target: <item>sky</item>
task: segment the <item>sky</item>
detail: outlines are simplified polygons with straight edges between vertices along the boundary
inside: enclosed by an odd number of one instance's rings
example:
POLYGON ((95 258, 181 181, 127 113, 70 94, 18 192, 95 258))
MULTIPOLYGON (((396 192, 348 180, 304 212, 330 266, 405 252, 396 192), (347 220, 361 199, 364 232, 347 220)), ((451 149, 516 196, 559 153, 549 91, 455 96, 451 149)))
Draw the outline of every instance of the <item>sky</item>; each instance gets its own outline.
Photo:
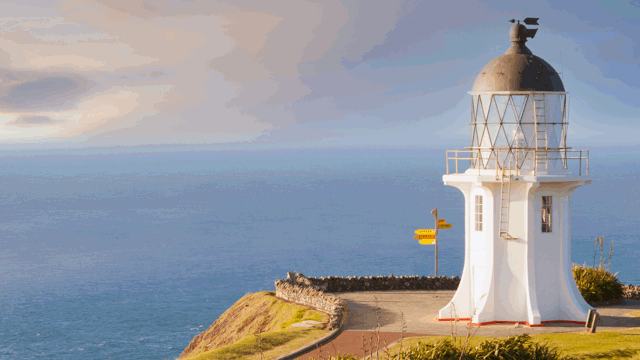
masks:
POLYGON ((163 147, 197 147, 244 150, 277 149, 403 149, 462 148, 470 144, 470 89, 482 67, 509 47, 509 19, 540 18, 538 34, 526 44, 534 53, 549 62, 560 74, 570 97, 568 145, 574 147, 640 145, 640 1, 605 1, 431 1, 388 0, 351 1, 177 0, 23 1, 3 1, 0 24, 0 149, 118 148, 163 147))

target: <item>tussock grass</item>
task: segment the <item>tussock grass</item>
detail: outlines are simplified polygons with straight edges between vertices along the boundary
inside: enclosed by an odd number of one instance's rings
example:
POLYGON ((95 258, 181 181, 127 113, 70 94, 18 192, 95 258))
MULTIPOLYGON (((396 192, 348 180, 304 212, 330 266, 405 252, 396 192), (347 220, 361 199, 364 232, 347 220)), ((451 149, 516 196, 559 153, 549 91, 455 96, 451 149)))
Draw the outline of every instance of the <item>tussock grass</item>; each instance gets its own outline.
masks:
POLYGON ((260 354, 260 348, 274 352, 276 347, 284 347, 285 354, 305 345, 313 340, 326 334, 326 330, 316 329, 289 328, 290 325, 306 320, 313 320, 327 323, 329 319, 328 314, 299 305, 281 300, 275 297, 273 292, 261 292, 246 295, 239 300, 217 319, 207 330, 196 336, 182 354, 180 359, 235 359, 234 354, 242 354, 240 358, 250 358, 250 354, 260 354), (261 341, 256 341, 259 333, 261 341), (219 355, 221 350, 224 355, 219 355))
POLYGON ((287 321, 281 324, 280 325, 280 329, 283 330, 294 324, 307 320, 311 320, 323 322, 326 314, 317 312, 312 313, 309 309, 302 307, 297 309, 291 318, 287 321))
POLYGON ((640 358, 640 328, 615 331, 601 331, 593 334, 587 333, 540 334, 531 337, 543 340, 547 340, 555 346, 562 350, 563 353, 575 359, 636 359, 640 358))
MULTIPOLYGON (((325 331, 317 329, 298 329, 294 330, 273 331, 261 334, 260 333, 263 359, 273 359, 291 352, 326 334, 325 331)), ((238 359, 257 360, 262 358, 259 350, 256 345, 258 342, 258 335, 252 335, 241 340, 241 341, 202 353, 196 356, 187 358, 190 360, 233 360, 238 359)))

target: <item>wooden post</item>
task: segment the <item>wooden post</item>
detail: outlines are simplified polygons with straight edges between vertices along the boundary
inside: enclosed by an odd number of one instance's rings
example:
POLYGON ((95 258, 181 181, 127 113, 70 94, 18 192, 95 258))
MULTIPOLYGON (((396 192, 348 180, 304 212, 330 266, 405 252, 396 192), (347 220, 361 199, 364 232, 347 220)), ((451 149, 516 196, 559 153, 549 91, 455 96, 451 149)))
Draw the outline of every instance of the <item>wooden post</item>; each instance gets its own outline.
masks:
POLYGON ((433 210, 432 209, 431 214, 435 216, 434 240, 435 246, 435 276, 438 277, 438 230, 439 226, 438 221, 438 212, 437 208, 433 210))
POLYGON ((596 310, 590 309, 588 313, 587 320, 585 327, 587 328, 587 332, 590 333, 594 333, 596 332, 597 324, 597 320, 599 319, 599 315, 596 310))

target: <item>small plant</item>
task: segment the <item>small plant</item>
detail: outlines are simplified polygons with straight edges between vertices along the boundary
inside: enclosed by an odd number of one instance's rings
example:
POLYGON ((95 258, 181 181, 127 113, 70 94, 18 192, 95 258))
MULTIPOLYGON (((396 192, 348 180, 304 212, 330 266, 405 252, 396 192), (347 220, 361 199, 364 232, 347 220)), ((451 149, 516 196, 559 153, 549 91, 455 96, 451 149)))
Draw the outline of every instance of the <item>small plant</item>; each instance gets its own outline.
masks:
MULTIPOLYGON (((470 338, 476 335, 479 329, 479 325, 472 334, 471 330, 473 317, 475 316, 480 302, 487 294, 485 292, 478 300, 477 304, 474 308, 474 310, 467 325, 467 335, 464 344, 460 348, 460 352, 459 359, 461 360, 467 358, 467 354, 469 345, 470 338)), ((456 342, 458 338, 457 333, 457 326, 458 318, 457 313, 455 318, 456 324, 456 342)), ((453 309, 455 313, 455 306, 453 309)))
MULTIPOLYGON (((403 312, 401 312, 401 334, 400 343, 399 354, 402 354, 403 348, 404 333, 407 327, 403 312)), ((402 357, 399 359, 402 360, 402 357)))
POLYGON ((614 239, 611 240, 610 245, 610 249, 609 254, 607 259, 603 260, 604 248, 604 237, 599 237, 601 238, 596 237, 594 245, 594 258, 593 267, 596 268, 595 261, 596 261, 596 257, 598 250, 600 253, 600 262, 597 269, 603 269, 605 268, 610 271, 610 265, 611 265, 610 261, 612 257, 614 239))
POLYGON ((379 353, 380 333, 380 308, 378 299, 375 295, 374 297, 375 301, 375 306, 376 324, 377 322, 376 330, 375 335, 376 333, 376 360, 379 360, 379 353))
POLYGON ((260 359, 263 360, 263 355, 262 336, 262 328, 259 328, 257 334, 255 347, 259 350, 260 354, 260 359))

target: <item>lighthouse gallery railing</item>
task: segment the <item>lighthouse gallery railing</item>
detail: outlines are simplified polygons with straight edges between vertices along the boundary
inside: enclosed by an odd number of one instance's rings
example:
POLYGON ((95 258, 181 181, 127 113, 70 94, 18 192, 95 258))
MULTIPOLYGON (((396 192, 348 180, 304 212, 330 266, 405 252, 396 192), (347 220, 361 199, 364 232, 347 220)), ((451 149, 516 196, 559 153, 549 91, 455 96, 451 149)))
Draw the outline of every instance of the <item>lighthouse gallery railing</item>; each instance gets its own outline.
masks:
POLYGON ((523 170, 536 172, 540 170, 536 159, 540 156, 537 152, 544 153, 544 157, 554 153, 559 156, 553 160, 558 161, 564 170, 569 169, 568 165, 568 161, 574 161, 578 163, 578 174, 582 175, 583 165, 585 168, 585 174, 589 175, 589 150, 581 150, 559 149, 559 151, 527 149, 527 154, 524 159, 518 159, 517 151, 510 156, 515 157, 515 161, 503 161, 501 162, 497 159, 506 159, 508 153, 512 150, 506 149, 491 149, 483 150, 476 149, 472 150, 446 150, 446 168, 447 174, 451 174, 450 169, 450 161, 455 161, 455 171, 453 174, 460 174, 459 160, 469 161, 469 166, 461 172, 463 173, 468 169, 478 169, 479 174, 482 169, 499 170, 509 170, 518 172, 523 170), (490 157, 486 157, 486 153, 491 153, 490 157))

